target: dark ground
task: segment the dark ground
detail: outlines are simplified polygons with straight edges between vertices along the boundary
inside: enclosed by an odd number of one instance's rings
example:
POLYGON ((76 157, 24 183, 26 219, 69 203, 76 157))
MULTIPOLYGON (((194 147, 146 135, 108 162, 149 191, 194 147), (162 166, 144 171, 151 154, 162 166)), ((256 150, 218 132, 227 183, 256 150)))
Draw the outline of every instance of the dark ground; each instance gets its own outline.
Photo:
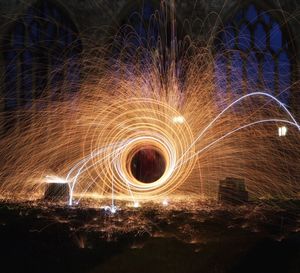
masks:
POLYGON ((149 272, 171 272, 178 273, 191 272, 219 273, 223 272, 238 273, 276 273, 300 273, 300 204, 291 207, 273 207, 252 205, 235 208, 225 208, 217 205, 203 206, 203 204, 194 204, 189 207, 175 205, 166 208, 152 203, 143 208, 125 208, 112 216, 103 210, 82 208, 67 208, 57 205, 41 203, 0 203, 1 273, 20 272, 56 273, 87 272, 95 273, 116 272, 144 273, 149 272))

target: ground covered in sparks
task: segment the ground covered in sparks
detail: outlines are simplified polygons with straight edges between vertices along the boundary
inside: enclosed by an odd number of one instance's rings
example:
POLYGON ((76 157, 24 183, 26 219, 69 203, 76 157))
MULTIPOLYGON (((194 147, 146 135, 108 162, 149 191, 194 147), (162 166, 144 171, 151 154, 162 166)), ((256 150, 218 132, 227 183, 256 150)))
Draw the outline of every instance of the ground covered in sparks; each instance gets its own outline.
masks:
POLYGON ((239 207, 226 207, 214 204, 209 205, 199 202, 170 204, 166 206, 149 203, 137 208, 130 207, 119 202, 120 209, 113 215, 103 209, 78 207, 69 208, 58 204, 49 204, 42 202, 9 203, 1 202, 0 210, 1 273, 17 272, 46 273, 61 272, 100 273, 109 272, 169 272, 178 273, 191 272, 219 273, 223 272, 240 273, 259 273, 263 272, 300 273, 300 206, 298 201, 292 205, 282 202, 275 207, 261 204, 251 204, 239 207))

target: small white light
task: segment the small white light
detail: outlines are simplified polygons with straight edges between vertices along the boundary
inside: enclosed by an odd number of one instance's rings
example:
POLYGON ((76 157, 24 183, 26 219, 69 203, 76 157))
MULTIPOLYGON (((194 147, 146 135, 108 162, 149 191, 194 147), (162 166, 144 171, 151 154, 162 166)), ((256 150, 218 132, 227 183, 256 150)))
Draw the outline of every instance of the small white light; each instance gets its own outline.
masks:
POLYGON ((110 211, 112 214, 116 213, 117 210, 115 206, 112 206, 110 210, 110 211))
POLYGON ((169 204, 167 199, 165 199, 165 201, 164 199, 162 203, 163 205, 164 206, 168 206, 168 204, 169 204))
POLYGON ((139 203, 140 202, 135 201, 133 206, 134 208, 138 208, 140 206, 139 203))
POLYGON ((287 132, 288 130, 286 126, 281 126, 283 127, 279 127, 278 130, 278 134, 280 137, 288 135, 287 134, 287 132))
POLYGON ((68 182, 64 179, 56 176, 48 175, 45 178, 45 182, 49 184, 64 184, 68 182))
POLYGON ((104 206, 103 208, 106 212, 110 212, 111 214, 115 214, 117 211, 117 207, 113 205, 111 206, 104 206))
POLYGON ((173 117, 173 123, 178 124, 183 124, 185 122, 185 118, 182 116, 177 116, 173 117))

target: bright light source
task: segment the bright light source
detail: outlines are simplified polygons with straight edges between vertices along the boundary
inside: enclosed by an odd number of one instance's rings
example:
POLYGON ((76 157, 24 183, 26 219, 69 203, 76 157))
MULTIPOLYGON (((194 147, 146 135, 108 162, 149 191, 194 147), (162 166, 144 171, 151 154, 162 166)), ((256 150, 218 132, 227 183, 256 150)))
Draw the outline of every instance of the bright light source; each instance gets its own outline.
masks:
POLYGON ((55 176, 49 175, 48 174, 45 178, 45 182, 49 184, 63 184, 68 183, 65 179, 55 176))
POLYGON ((167 199, 165 199, 165 201, 164 199, 162 203, 163 205, 164 206, 168 206, 168 204, 169 204, 167 199))
POLYGON ((114 207, 111 207, 111 212, 112 214, 116 213, 117 210, 116 207, 112 206, 114 207))
POLYGON ((286 126, 281 126, 283 127, 279 127, 278 130, 278 134, 280 137, 288 135, 287 134, 287 132, 288 130, 286 126))
POLYGON ((173 117, 173 123, 179 124, 183 124, 185 122, 185 118, 182 116, 177 116, 173 117))
POLYGON ((115 214, 117 211, 117 207, 113 205, 111 206, 105 206, 103 207, 106 212, 110 212, 111 214, 115 214))
POLYGON ((134 208, 138 208, 140 206, 139 203, 140 202, 134 202, 133 208, 134 206, 134 208))

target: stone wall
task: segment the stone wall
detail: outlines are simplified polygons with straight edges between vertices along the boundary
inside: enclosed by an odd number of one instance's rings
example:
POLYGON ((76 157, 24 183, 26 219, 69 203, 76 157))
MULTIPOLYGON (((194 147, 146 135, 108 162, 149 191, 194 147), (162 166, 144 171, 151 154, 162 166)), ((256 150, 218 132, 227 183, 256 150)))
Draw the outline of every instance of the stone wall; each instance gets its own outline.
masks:
MULTIPOLYGON (((114 35, 118 29, 120 23, 126 19, 131 7, 142 4, 142 0, 62 0, 53 0, 65 9, 77 27, 82 37, 83 44, 83 48, 86 49, 93 45, 101 45, 114 35)), ((210 39, 219 28, 220 24, 228 19, 243 4, 249 1, 231 0, 224 1, 218 0, 177 0, 175 6, 177 22, 181 24, 184 34, 201 41, 214 41, 210 39)), ((300 1, 296 0, 257 1, 257 5, 260 5, 267 10, 283 15, 283 19, 288 22, 296 47, 296 56, 300 56, 300 1)), ((2 37, 9 29, 9 26, 17 17, 22 15, 28 6, 38 0, 28 0, 24 1, 18 0, 2 0, 0 3, 0 32, 2 37)), ((3 57, 0 53, 0 72, 3 76, 3 57)), ((0 87, 3 86, 3 78, 1 75, 0 80, 0 87)), ((155 0, 157 5, 159 5, 159 0, 155 0)), ((170 4, 169 0, 165 3, 170 4)), ((296 100, 299 101, 299 95, 296 100)))
MULTIPOLYGON (((98 34, 94 38, 103 41, 103 38, 117 30, 119 23, 128 17, 126 11, 130 11, 130 7, 142 4, 143 0, 116 0, 112 1, 104 0, 70 0, 66 1, 60 0, 51 0, 65 8, 77 26, 81 33, 85 35, 94 33, 98 34), (110 32, 106 31, 110 28, 110 32)), ((208 35, 212 34, 213 29, 230 17, 240 7, 249 1, 229 0, 225 1, 217 0, 187 0, 181 1, 177 0, 175 4, 176 16, 179 23, 184 25, 184 28, 187 34, 195 38, 207 40, 208 35)), ((283 14, 293 32, 295 38, 300 42, 300 32, 299 28, 300 10, 300 2, 296 0, 275 0, 273 1, 257 1, 257 4, 267 10, 283 14)), ((5 0, 0 2, 0 20, 1 32, 4 33, 8 23, 25 11, 27 6, 39 0, 28 0, 24 1, 16 0, 5 0)), ((154 0, 158 6, 160 0, 154 0)), ((171 0, 165 0, 168 5, 171 0)))

